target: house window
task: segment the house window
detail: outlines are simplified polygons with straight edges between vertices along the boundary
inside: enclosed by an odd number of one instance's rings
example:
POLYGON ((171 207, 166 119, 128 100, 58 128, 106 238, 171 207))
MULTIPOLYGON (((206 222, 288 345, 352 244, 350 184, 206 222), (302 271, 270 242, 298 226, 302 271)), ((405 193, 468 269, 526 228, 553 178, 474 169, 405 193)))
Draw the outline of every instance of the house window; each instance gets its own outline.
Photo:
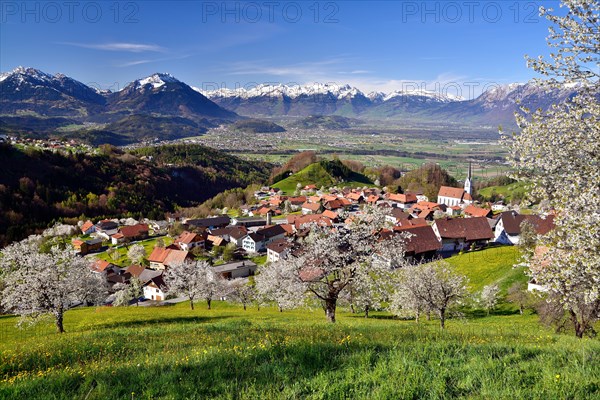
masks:
POLYGON ((159 289, 158 288, 154 290, 156 291, 154 292, 159 293, 159 289))

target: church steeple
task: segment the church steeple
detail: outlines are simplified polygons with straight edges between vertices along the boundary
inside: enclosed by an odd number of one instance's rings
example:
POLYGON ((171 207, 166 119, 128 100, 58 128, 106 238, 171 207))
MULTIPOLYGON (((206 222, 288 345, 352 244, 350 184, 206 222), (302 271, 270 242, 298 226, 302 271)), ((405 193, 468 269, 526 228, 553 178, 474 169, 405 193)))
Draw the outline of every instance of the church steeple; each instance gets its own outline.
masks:
POLYGON ((471 195, 472 195, 472 165, 470 161, 469 164, 468 175, 467 177, 464 184, 464 191, 471 195))

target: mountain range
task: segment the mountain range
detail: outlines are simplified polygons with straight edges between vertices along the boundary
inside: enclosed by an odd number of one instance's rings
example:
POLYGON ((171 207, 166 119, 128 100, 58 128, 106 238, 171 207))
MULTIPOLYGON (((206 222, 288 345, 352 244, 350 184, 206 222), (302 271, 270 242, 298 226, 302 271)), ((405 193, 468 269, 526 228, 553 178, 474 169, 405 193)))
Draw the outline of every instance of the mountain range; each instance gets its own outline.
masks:
POLYGON ((552 104, 563 101, 575 94, 574 88, 546 90, 531 83, 494 86, 474 99, 466 100, 451 95, 422 90, 395 91, 390 93, 374 92, 366 94, 356 88, 347 85, 317 84, 304 86, 260 85, 250 89, 221 89, 209 91, 201 91, 205 96, 221 106, 239 114, 260 117, 284 116, 303 117, 313 115, 338 115, 371 120, 399 120, 415 122, 444 122, 479 125, 515 125, 514 113, 521 105, 530 109, 545 108, 552 104))
MULTIPOLYGON (((575 88, 555 89, 547 91, 532 84, 514 84, 494 87, 474 99, 468 100, 423 90, 365 93, 348 85, 318 84, 301 86, 261 85, 248 89, 222 89, 206 91, 191 87, 169 74, 158 73, 133 81, 121 90, 114 92, 95 89, 63 74, 51 75, 33 68, 19 67, 10 72, 0 74, 0 132, 30 135, 55 135, 78 138, 96 144, 102 143, 125 144, 154 139, 173 139, 204 134, 208 128, 252 118, 279 118, 333 115, 356 118, 367 121, 394 121, 418 123, 438 122, 477 126, 514 126, 514 113, 520 105, 533 109, 546 107, 575 95, 575 88)), ((270 126, 267 131, 282 131, 270 126)))

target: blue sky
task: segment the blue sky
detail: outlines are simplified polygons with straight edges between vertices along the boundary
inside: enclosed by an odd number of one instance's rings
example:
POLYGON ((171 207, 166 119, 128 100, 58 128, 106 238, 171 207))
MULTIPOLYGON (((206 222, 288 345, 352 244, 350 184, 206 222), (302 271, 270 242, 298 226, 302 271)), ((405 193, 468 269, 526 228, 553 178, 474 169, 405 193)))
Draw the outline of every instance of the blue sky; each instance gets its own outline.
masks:
POLYGON ((162 2, 158 1, 120 2, 79 2, 74 7, 61 2, 6 2, 1 3, 0 26, 0 70, 7 71, 19 65, 35 67, 50 73, 62 72, 85 83, 113 89, 122 87, 132 80, 157 72, 168 72, 191 85, 205 88, 250 86, 262 82, 351 84, 366 92, 408 89, 418 86, 425 89, 456 92, 454 85, 460 86, 461 95, 467 99, 487 85, 526 81, 536 75, 526 68, 524 55, 547 54, 546 40, 548 24, 537 15, 536 3, 524 1, 437 1, 361 2, 357 1, 313 2, 258 1, 254 2, 162 2))

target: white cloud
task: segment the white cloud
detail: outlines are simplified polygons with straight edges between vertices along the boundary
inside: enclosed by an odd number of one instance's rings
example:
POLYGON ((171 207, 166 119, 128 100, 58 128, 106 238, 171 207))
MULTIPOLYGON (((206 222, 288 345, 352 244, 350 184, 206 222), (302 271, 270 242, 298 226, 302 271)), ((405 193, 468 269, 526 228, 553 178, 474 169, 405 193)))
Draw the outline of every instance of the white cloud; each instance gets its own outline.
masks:
POLYGON ((108 51, 112 51, 129 52, 135 53, 150 52, 164 52, 167 50, 162 47, 157 45, 152 44, 132 43, 117 42, 109 43, 95 43, 97 44, 86 43, 62 42, 61 44, 78 47, 85 48, 108 51))

